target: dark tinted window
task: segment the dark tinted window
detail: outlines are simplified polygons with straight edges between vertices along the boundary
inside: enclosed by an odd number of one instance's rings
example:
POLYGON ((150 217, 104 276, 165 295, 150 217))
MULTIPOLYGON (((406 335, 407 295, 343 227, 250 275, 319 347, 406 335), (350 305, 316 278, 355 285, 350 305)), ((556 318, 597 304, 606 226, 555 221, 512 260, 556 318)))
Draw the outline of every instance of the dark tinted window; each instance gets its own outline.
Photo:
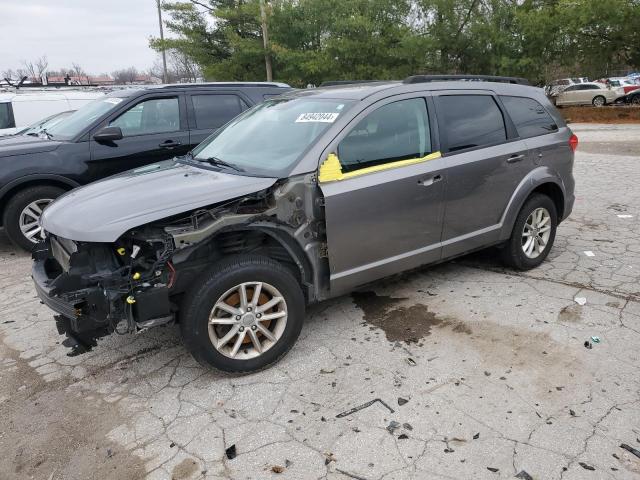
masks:
POLYGON ((421 158, 431 152, 431 142, 426 107, 424 98, 399 101, 383 106, 371 113, 357 124, 341 142, 338 148, 338 155, 344 172, 405 159, 421 158))
POLYGON ((574 86, 567 87, 564 91, 566 92, 578 90, 580 89, 581 85, 572 85, 574 86))
POLYGON ((507 96, 500 96, 501 99, 509 115, 517 128, 520 137, 525 138, 541 135, 553 131, 557 130, 557 126, 553 120, 540 103, 530 98, 507 96))
POLYGON ((178 131, 180 128, 179 105, 177 98, 161 98, 147 100, 137 104, 112 121, 108 125, 120 127, 124 136, 131 136, 178 131))
POLYGON ((450 152, 484 145, 495 144, 506 140, 506 133, 504 120, 500 109, 492 97, 487 95, 453 95, 435 97, 438 107, 438 118, 442 120, 443 126, 441 131, 450 152))
POLYGON ((15 127, 11 106, 11 103, 7 102, 8 103, 0 103, 0 129, 11 128, 15 127))
POLYGON ((583 90, 599 90, 600 88, 599 86, 595 85, 583 85, 583 90))
POLYGON ((193 95, 192 99, 195 115, 196 125, 198 129, 216 128, 220 127, 242 112, 245 103, 236 95, 193 95))

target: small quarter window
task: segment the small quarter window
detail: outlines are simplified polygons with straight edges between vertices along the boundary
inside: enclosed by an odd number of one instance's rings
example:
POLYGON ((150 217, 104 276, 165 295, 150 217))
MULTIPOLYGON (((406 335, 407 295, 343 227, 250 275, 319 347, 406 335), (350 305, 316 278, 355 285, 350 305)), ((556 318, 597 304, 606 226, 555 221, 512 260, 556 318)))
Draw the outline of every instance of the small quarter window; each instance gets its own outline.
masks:
POLYGON ((391 103, 383 106, 374 111, 361 120, 341 142, 338 147, 338 154, 343 172, 347 172, 397 161, 424 157, 431 152, 431 140, 425 100, 421 98, 417 98, 391 103))
POLYGON ((506 131, 502 112, 491 95, 444 95, 435 97, 438 107, 438 119, 444 126, 440 129, 449 153, 461 150, 500 143, 506 140, 506 131))
POLYGON ((527 138, 541 135, 555 131, 557 131, 558 127, 542 105, 535 100, 530 98, 510 96, 500 96, 500 97, 521 138, 527 138))

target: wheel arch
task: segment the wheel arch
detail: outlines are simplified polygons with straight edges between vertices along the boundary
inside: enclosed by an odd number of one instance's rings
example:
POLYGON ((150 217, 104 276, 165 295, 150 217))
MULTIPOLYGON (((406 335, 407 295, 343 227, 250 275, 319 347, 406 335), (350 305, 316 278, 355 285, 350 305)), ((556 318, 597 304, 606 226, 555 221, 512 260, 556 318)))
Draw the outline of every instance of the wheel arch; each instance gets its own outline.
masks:
POLYGON ((511 235, 516 218, 522 207, 529 197, 536 193, 541 193, 548 196, 555 204, 558 216, 558 220, 564 219, 565 207, 565 199, 566 195, 564 186, 560 177, 547 167, 542 167, 531 172, 520 184, 512 196, 502 218, 501 222, 502 226, 500 236, 500 240, 507 240, 511 235))
POLYGON ((233 227, 220 230, 197 245, 193 251, 189 253, 189 257, 199 256, 203 254, 215 261, 230 255, 253 254, 260 254, 279 262, 288 268, 301 285, 307 301, 314 301, 317 297, 314 286, 314 266, 302 247, 289 232, 275 226, 255 225, 238 225, 233 227))
POLYGON ((15 194, 24 189, 39 186, 53 186, 61 188, 65 190, 70 190, 79 186, 80 184, 64 176, 52 174, 35 174, 25 176, 8 183, 0 189, 0 223, 1 225, 6 205, 15 194))

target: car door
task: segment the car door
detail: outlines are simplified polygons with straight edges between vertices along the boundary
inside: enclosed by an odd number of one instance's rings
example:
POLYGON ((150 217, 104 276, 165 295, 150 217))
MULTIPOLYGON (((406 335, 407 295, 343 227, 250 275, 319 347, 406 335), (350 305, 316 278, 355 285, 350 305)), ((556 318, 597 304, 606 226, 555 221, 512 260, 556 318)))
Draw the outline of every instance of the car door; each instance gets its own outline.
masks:
POLYGON ((190 144, 192 148, 199 144, 207 137, 242 112, 248 108, 248 101, 234 92, 199 92, 188 95, 187 101, 190 132, 190 144))
POLYGON ((91 179, 100 178, 144 165, 182 155, 189 151, 189 133, 186 120, 186 110, 183 96, 178 94, 150 94, 138 99, 117 112, 91 132, 90 146, 91 158, 89 167, 91 179), (120 127, 124 138, 115 141, 101 142, 95 140, 92 136, 104 126, 120 127))
POLYGON ((558 105, 569 105, 574 104, 578 102, 579 93, 578 89, 581 85, 571 85, 559 94, 556 103, 558 105))
POLYGON ((324 196, 331 291, 335 294, 349 290, 358 285, 417 266, 439 260, 443 207, 444 177, 443 166, 434 136, 434 123, 428 113, 426 98, 411 94, 385 100, 368 107, 351 122, 325 151, 328 155, 319 170, 319 185, 324 196))
POLYGON ((445 211, 442 236, 443 258, 454 256, 490 244, 498 239, 502 218, 511 197, 519 184, 532 167, 532 159, 528 152, 526 143, 518 137, 514 126, 497 97, 491 91, 474 90, 470 91, 446 91, 434 92, 433 97, 436 108, 441 146, 446 167, 445 211))

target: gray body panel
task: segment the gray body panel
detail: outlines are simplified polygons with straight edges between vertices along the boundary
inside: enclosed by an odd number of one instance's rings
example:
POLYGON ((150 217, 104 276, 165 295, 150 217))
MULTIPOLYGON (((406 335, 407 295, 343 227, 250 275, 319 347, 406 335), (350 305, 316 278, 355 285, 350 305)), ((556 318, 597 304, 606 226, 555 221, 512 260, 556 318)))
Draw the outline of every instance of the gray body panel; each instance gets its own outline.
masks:
POLYGON ((227 174, 170 161, 166 161, 126 172, 71 191, 59 198, 44 210, 41 223, 45 230, 61 237, 85 242, 113 242, 128 230, 151 222, 265 189, 273 185, 276 179, 227 174))

